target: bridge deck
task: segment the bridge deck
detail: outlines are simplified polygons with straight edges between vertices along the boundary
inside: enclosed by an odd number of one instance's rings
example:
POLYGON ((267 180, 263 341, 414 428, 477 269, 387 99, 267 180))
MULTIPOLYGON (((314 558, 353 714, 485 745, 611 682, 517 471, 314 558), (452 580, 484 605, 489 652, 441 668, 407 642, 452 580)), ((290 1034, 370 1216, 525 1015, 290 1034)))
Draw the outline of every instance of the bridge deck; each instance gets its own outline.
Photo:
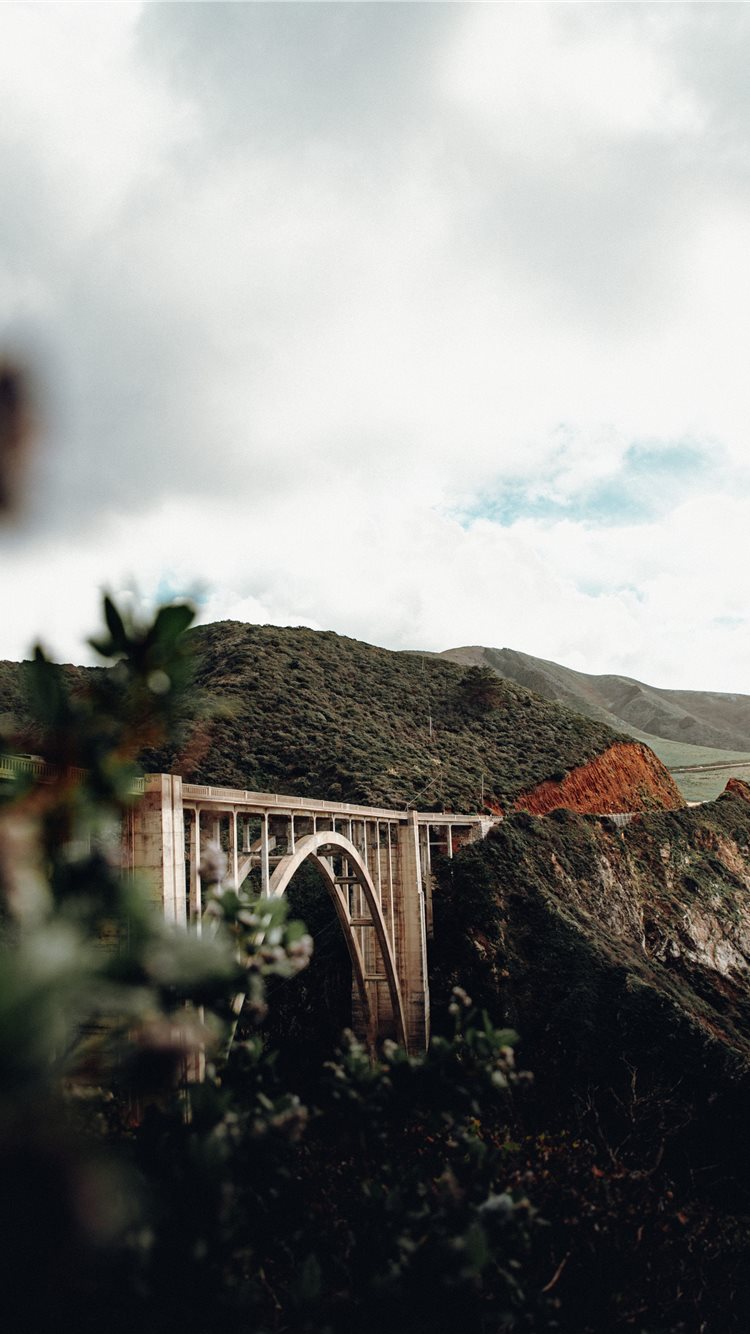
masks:
MULTIPOLYGON (((182 802, 189 807, 213 808, 224 811, 243 810, 254 815, 273 811, 288 815, 295 813, 349 817, 360 819, 400 822, 408 820, 414 812, 409 808, 392 809, 303 797, 297 795, 260 792, 228 787, 182 782, 182 802)), ((2 755, 0 759, 0 778, 28 774, 43 782, 51 782, 60 776, 60 769, 37 757, 2 755)), ((428 825, 487 826, 499 818, 477 813, 465 814, 447 811, 417 812, 417 823, 428 825)), ((154 774, 135 779, 132 790, 135 795, 160 788, 161 776, 154 774)), ((83 776, 84 770, 68 769, 66 773, 83 776)))
MULTIPOLYGON (((240 789, 182 782, 182 802, 189 807, 213 807, 218 810, 240 810, 260 814, 272 811, 287 815, 296 814, 349 817, 359 819, 401 822, 409 820, 415 813, 405 808, 399 809, 384 808, 284 794, 256 792, 240 789)), ((418 824, 439 825, 479 826, 494 822, 493 818, 478 813, 466 814, 443 811, 417 812, 416 817, 418 824)), ((147 776, 145 781, 147 790, 152 776, 147 776)), ((159 776, 153 776, 155 786, 159 776)))

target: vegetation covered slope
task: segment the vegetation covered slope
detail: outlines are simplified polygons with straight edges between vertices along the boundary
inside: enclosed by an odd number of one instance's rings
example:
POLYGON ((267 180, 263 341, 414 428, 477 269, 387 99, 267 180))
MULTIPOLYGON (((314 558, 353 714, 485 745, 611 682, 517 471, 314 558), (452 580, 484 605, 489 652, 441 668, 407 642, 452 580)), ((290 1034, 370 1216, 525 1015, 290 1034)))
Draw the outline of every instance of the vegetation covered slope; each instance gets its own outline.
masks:
POLYGON ((222 622, 196 629, 192 640, 198 656, 197 683, 231 708, 231 714, 196 729, 191 743, 182 754, 164 758, 193 780, 394 806, 467 810, 504 807, 518 795, 553 775, 559 778, 610 748, 619 738, 604 726, 544 700, 514 682, 492 682, 490 693, 477 674, 435 657, 391 652, 328 632, 222 622))
POLYGON ((592 675, 506 648, 464 647, 445 651, 441 656, 461 664, 489 667, 500 676, 526 686, 547 699, 562 703, 589 717, 630 735, 649 744, 668 767, 705 764, 747 758, 750 753, 750 696, 706 691, 679 691, 656 688, 620 675, 592 675))
MULTIPOLYGON (((524 687, 485 670, 458 666, 432 655, 390 652, 330 632, 219 622, 188 633, 196 663, 193 699, 209 697, 221 707, 212 721, 195 721, 185 747, 144 755, 146 768, 178 771, 188 780, 402 807, 505 810, 547 781, 550 785, 548 803, 599 811, 679 805, 679 796, 657 759, 601 724, 545 700, 524 687), (598 804, 599 782, 594 771, 587 788, 586 765, 610 755, 615 790, 598 804), (572 789, 586 800, 572 800, 572 789)), ((19 750, 36 751, 41 743, 27 720, 20 664, 0 663, 0 713, 19 750)), ((74 683, 101 669, 66 668, 74 683)))
POLYGON ((484 842, 464 850, 454 863, 444 863, 435 897, 437 963, 462 979, 478 999, 520 1027, 530 1065, 570 1084, 577 1070, 585 1079, 617 1085, 629 1063, 679 1081, 730 1078, 749 1083, 750 1052, 750 804, 737 790, 704 807, 637 816, 627 827, 561 810, 541 820, 523 812, 502 822, 484 842))
MULTIPOLYGON (((0 734, 6 737, 19 739, 23 745, 36 746, 41 735, 39 724, 33 720, 28 694, 28 681, 24 673, 29 663, 24 664, 0 660, 0 734)), ((82 686, 96 673, 102 673, 102 668, 88 668, 66 663, 63 668, 66 680, 73 690, 82 686)))
POLYGON ((7 733, 15 730, 21 722, 26 720, 27 711, 21 664, 3 661, 0 665, 0 732, 7 733))
POLYGON ((497 1022, 508 1022, 521 1033, 521 1061, 535 1072, 534 1098, 524 1111, 519 1156, 535 1203, 549 1224, 555 1296, 564 1330, 739 1331, 747 1330, 750 1308, 750 1144, 746 1133, 750 1104, 750 789, 734 783, 734 791, 710 806, 639 816, 628 828, 561 810, 540 819, 523 812, 507 819, 485 840, 436 865, 435 934, 431 947, 433 1013, 440 1026, 452 985, 459 980, 497 1022))

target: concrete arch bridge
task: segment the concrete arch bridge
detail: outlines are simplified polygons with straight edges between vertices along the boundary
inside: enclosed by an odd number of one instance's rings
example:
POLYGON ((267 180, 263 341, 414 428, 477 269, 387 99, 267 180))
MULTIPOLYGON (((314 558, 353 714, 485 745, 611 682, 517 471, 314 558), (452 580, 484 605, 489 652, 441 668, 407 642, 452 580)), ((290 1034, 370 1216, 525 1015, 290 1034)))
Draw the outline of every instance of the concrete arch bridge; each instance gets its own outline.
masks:
POLYGON ((486 835, 495 820, 484 816, 386 809, 297 797, 186 783, 177 775, 153 774, 143 779, 143 799, 133 808, 125 834, 125 865, 145 875, 167 919, 179 924, 200 920, 204 906, 199 866, 203 846, 210 838, 227 848, 232 879, 239 886, 253 871, 263 894, 283 895, 300 866, 309 861, 319 874, 331 898, 347 947, 352 967, 353 1030, 371 1046, 385 1037, 394 1037, 414 1053, 426 1049, 430 1027, 427 942, 432 929, 432 855, 436 850, 451 857, 458 846, 486 835))

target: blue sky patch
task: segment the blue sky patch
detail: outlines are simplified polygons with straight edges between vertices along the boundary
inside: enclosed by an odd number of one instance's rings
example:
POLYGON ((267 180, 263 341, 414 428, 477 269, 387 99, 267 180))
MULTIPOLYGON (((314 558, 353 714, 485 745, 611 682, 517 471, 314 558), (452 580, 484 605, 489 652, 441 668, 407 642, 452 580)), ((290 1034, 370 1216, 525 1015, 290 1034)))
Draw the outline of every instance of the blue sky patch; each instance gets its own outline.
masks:
POLYGON ((576 581, 576 589, 584 595, 595 598, 607 595, 623 595, 631 600, 640 603, 645 603, 645 595, 642 589, 629 582, 614 584, 605 580, 589 579, 580 579, 576 581))
POLYGON ((466 528, 480 518, 506 527, 524 519, 559 521, 565 520, 597 526, 619 526, 650 522, 672 509, 694 491, 718 480, 722 472, 722 458, 715 450, 688 442, 667 445, 649 442, 636 442, 626 450, 615 470, 607 476, 594 479, 590 485, 571 490, 567 489, 565 461, 559 457, 543 484, 537 476, 501 483, 494 492, 479 497, 456 517, 466 528))
POLYGON ((207 600, 207 590, 203 587, 194 583, 187 587, 173 579, 169 574, 162 574, 156 589, 155 598, 159 605, 177 600, 187 599, 199 607, 207 600))

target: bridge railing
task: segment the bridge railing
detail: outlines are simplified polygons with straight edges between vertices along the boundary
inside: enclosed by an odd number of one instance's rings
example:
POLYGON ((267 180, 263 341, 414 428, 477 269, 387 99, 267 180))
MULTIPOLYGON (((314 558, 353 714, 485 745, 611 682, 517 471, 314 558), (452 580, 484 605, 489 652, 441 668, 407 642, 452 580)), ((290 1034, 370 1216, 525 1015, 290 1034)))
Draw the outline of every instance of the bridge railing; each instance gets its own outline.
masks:
MULTIPOLYGON (((261 813, 275 809, 282 813, 302 811, 325 815, 404 822, 414 813, 420 823, 465 825, 486 822, 487 817, 476 814, 467 815, 450 812, 411 812, 404 809, 383 808, 293 795, 250 791, 242 789, 190 783, 182 783, 183 801, 189 803, 205 802, 218 805, 241 806, 261 813)), ((151 779, 155 787, 158 783, 158 776, 147 776, 147 787, 151 779)))
MULTIPOLYGON (((478 813, 466 814, 451 812, 417 812, 305 797, 294 794, 283 794, 251 791, 237 788, 183 782, 182 797, 187 804, 204 802, 226 808, 239 806, 260 813, 278 810, 280 814, 297 811, 337 817, 402 822, 414 816, 419 824, 452 825, 464 826, 486 824, 489 818, 478 813)), ((28 775, 43 783, 56 781, 64 774, 70 777, 84 778, 86 771, 82 768, 56 766, 37 756, 0 754, 0 779, 28 775)), ((150 774, 133 779, 130 791, 135 795, 159 788, 162 775, 150 774)))
POLYGON ((44 761, 41 757, 27 756, 0 755, 0 776, 5 778, 17 776, 30 775, 44 782, 53 782, 63 774, 75 777, 84 777, 86 770, 72 766, 57 766, 44 761))
MULTIPOLYGON (((84 779, 87 770, 74 766, 59 766, 51 764, 40 757, 24 755, 20 756, 0 754, 0 779, 24 776, 31 776, 43 783, 53 783, 64 775, 70 778, 84 779)), ((130 790, 133 794, 142 794, 146 788, 145 778, 141 777, 133 779, 130 790)))

